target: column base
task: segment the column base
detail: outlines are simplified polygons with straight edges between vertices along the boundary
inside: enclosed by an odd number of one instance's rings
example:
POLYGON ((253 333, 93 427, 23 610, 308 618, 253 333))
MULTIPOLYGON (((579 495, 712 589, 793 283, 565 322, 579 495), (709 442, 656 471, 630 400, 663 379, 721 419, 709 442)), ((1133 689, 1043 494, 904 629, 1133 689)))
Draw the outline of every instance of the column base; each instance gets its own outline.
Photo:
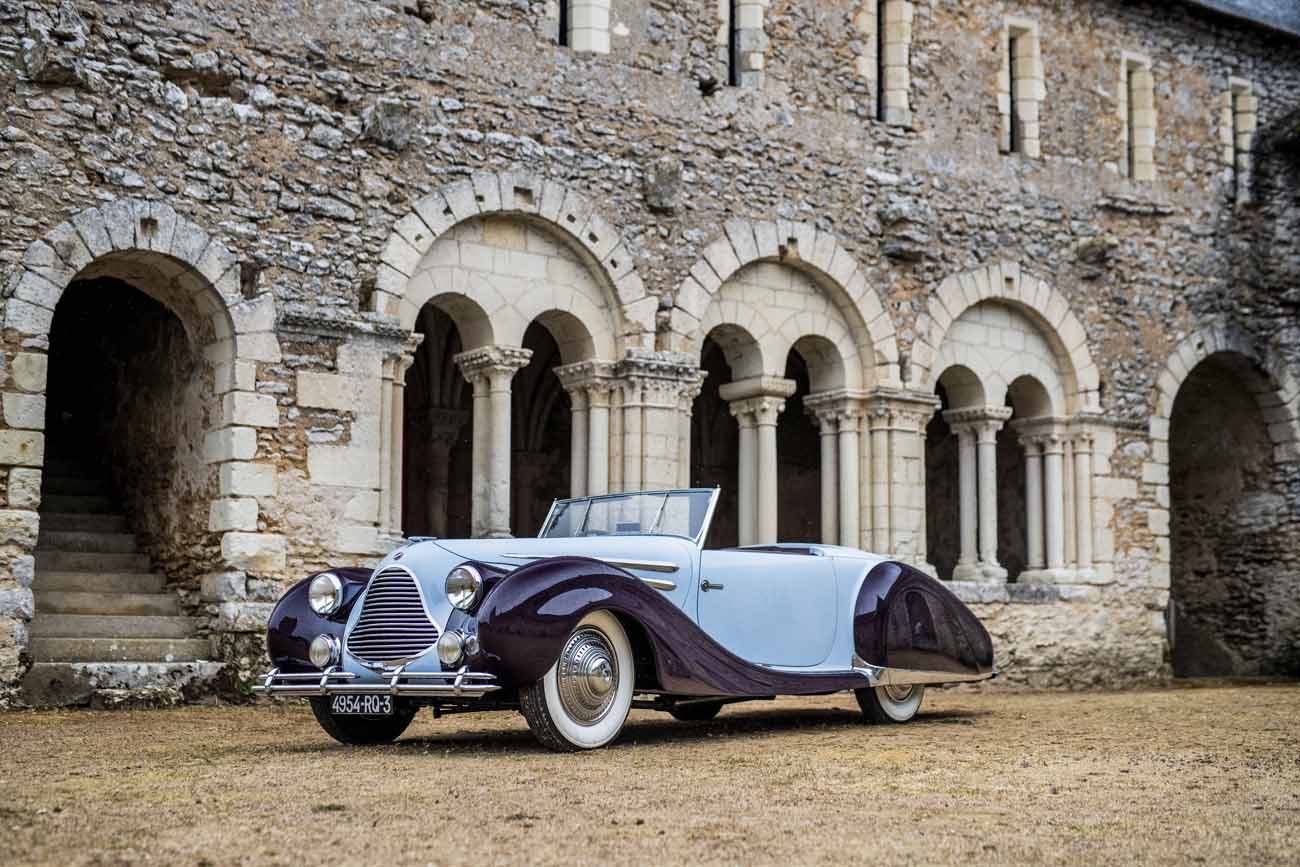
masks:
POLYGON ((1041 568, 1043 569, 1024 570, 1017 578, 1017 582, 1025 584, 1053 584, 1074 583, 1077 579, 1078 574, 1075 570, 1063 568, 1041 568))
POLYGON ((954 568, 952 580, 991 583, 1005 583, 1008 575, 1007 570, 995 563, 978 563, 976 564, 959 564, 954 568))

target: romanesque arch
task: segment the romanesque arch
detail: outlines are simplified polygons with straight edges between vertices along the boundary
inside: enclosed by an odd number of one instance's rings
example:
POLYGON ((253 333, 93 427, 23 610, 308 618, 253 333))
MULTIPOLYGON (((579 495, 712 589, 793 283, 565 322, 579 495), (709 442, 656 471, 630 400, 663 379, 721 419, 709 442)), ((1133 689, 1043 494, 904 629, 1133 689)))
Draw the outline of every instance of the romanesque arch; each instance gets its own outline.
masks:
POLYGON ((1088 349, 1086 332, 1061 293, 1014 262, 1002 262, 945 279, 931 299, 913 351, 911 380, 940 396, 945 411, 931 419, 927 432, 927 517, 930 557, 940 575, 962 579, 1002 581, 1010 575, 1024 581, 1088 580, 1093 572, 1092 430, 1080 414, 1099 409, 1099 374, 1088 349))
POLYGON ((1263 674, 1287 671, 1300 630, 1300 616, 1293 602, 1300 587, 1300 576, 1290 564, 1290 555, 1300 543, 1300 526, 1293 520, 1300 467, 1300 383, 1275 353, 1241 328, 1223 319, 1208 323, 1179 343, 1156 381, 1150 424, 1151 455, 1142 476, 1151 486, 1156 505, 1148 511, 1148 524, 1162 555, 1152 582, 1157 591, 1169 589, 1168 627, 1174 673, 1181 676, 1263 674))
MULTIPOLYGON (((163 203, 121 198, 80 212, 26 248, 20 270, 2 303, 6 350, 0 453, 0 474, 4 474, 8 523, 21 525, 24 532, 6 538, 19 552, 0 552, 15 575, 39 578, 27 651, 36 664, 27 677, 36 694, 67 677, 68 663, 125 660, 192 665, 209 672, 211 649, 208 639, 194 637, 181 617, 135 618, 152 624, 106 634, 102 613, 141 614, 129 593, 161 593, 168 581, 187 585, 214 600, 242 596, 248 574, 278 579, 287 567, 285 538, 260 529, 267 499, 275 495, 277 466, 259 445, 259 431, 279 426, 276 397, 257 393, 257 364, 280 362, 274 301, 269 293, 245 298, 238 259, 222 243, 163 203), (76 380, 113 382, 113 407, 84 403, 65 387, 76 380), (61 446, 66 435, 77 436, 89 421, 105 450, 68 451, 61 446), (103 357, 72 336, 93 334, 140 354, 103 357), (49 609, 50 599, 69 592, 82 601, 49 609), (95 320, 85 310, 119 310, 119 319, 95 320), (97 584, 102 573, 118 573, 115 584, 97 584), (47 611, 71 612, 50 620, 47 611), (68 406, 85 411, 68 417, 68 406), (147 321, 127 317, 143 311, 147 321)), ((214 632, 244 628, 234 606, 224 606, 211 624, 214 632)), ((148 614, 180 613, 175 602, 154 602, 148 614)))
MULTIPOLYGON (((403 452, 402 425, 422 439, 436 442, 428 464, 448 463, 451 443, 472 441, 472 476, 483 488, 472 499, 474 512, 469 529, 476 535, 504 535, 516 524, 534 522, 538 509, 517 501, 526 490, 552 494, 560 482, 550 467, 568 464, 566 483, 574 494, 607 491, 611 472, 611 371, 630 350, 653 349, 658 299, 647 294, 622 235, 598 213, 588 197, 555 181, 514 173, 481 173, 443 187, 420 200, 410 215, 396 224, 379 266, 371 309, 396 316, 404 330, 418 329, 430 306, 448 316, 457 352, 449 354, 427 340, 421 351, 445 355, 474 388, 461 406, 423 406, 412 392, 401 397, 405 363, 395 366, 390 385, 399 391, 391 406, 418 408, 442 428, 412 429, 413 417, 397 415, 380 441, 394 456, 403 452), (570 445, 563 449, 542 433, 565 427, 570 445)), ((402 460, 388 460, 390 493, 381 492, 381 525, 401 530, 402 488, 418 493, 419 481, 402 480, 402 460)), ((443 502, 447 474, 434 472, 434 499, 443 502)))

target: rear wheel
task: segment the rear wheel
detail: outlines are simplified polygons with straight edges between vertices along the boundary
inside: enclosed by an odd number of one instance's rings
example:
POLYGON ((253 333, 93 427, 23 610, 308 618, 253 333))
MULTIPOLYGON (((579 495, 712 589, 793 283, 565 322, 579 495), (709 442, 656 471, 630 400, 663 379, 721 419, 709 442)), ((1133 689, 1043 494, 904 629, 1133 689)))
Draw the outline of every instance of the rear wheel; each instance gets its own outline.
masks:
POLYGON ((312 710, 318 722, 324 731, 340 743, 351 745, 372 745, 392 742, 406 730, 415 715, 417 708, 396 706, 391 716, 350 716, 336 715, 331 712, 329 698, 324 696, 310 698, 312 710))
POLYGON ((669 708, 669 712, 672 717, 680 721, 706 721, 711 720, 717 716, 723 706, 723 702, 692 702, 675 705, 669 708))
POLYGON ((520 707, 533 733, 542 744, 553 750, 566 751, 598 748, 611 742, 621 730, 632 705, 635 673, 632 645, 617 618, 604 610, 585 616, 566 640, 554 665, 534 684, 520 689, 520 707))
POLYGON ((855 690, 856 697, 863 714, 869 722, 880 724, 905 723, 911 720, 917 713, 921 704, 925 689, 924 685, 888 685, 855 690))

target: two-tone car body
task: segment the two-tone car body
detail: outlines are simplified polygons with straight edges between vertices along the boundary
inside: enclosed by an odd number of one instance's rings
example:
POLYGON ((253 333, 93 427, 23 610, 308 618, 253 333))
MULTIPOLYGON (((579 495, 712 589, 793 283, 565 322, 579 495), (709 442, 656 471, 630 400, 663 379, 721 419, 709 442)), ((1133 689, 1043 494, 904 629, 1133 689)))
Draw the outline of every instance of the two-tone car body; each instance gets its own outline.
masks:
POLYGON ((464 710, 518 709, 542 743, 559 750, 601 747, 616 738, 632 706, 662 709, 681 719, 710 719, 726 702, 853 690, 869 720, 904 723, 917 713, 926 686, 983 680, 994 675, 991 638, 973 614, 941 583, 909 566, 856 549, 818 544, 783 544, 715 550, 703 548, 718 494, 717 489, 684 489, 556 500, 537 539, 412 539, 369 570, 336 569, 310 577, 290 590, 275 609, 269 625, 268 651, 274 666, 255 689, 266 694, 308 696, 321 726, 344 743, 376 743, 398 737, 421 705, 442 713, 464 710))

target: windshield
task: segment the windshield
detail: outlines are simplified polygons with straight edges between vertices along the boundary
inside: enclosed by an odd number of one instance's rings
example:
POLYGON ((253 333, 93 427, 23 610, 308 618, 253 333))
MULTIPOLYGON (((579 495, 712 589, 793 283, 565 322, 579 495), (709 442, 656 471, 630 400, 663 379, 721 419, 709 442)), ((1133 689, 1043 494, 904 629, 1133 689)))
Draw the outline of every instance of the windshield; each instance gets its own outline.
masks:
POLYGON ((688 538, 699 543, 704 537, 712 512, 716 489, 684 489, 678 490, 604 495, 555 501, 538 538, 557 538, 630 535, 674 535, 688 538))

